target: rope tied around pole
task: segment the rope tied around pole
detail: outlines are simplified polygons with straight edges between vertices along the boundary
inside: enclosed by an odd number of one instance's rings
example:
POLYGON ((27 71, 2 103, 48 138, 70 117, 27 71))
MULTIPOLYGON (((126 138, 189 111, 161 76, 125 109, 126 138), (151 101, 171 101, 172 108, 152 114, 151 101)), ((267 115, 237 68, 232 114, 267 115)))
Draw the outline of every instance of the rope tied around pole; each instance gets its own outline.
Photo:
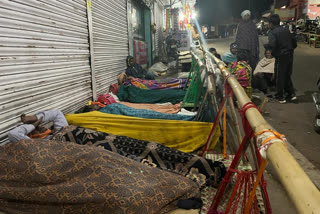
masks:
MULTIPOLYGON (((251 190, 247 201, 244 210, 244 214, 249 214, 252 206, 253 201, 256 195, 256 190, 260 182, 261 181, 262 181, 261 186, 265 194, 266 195, 267 195, 266 188, 267 184, 265 180, 263 178, 263 174, 267 165, 267 161, 265 157, 262 156, 262 160, 258 157, 260 164, 259 169, 257 173, 256 180, 251 190)), ((255 138, 255 142, 257 143, 257 140, 256 136, 260 134, 260 135, 264 133, 268 132, 268 130, 266 130, 260 133, 254 134, 254 133, 246 117, 245 116, 246 113, 249 109, 254 108, 258 110, 261 113, 260 109, 252 102, 249 102, 244 105, 240 111, 242 118, 243 127, 246 135, 246 136, 250 138, 248 139, 255 138)), ((270 137, 263 142, 262 145, 267 145, 270 140, 274 139, 276 136, 272 136, 274 137, 270 137)), ((260 155, 260 150, 261 146, 258 146, 260 155)), ((283 135, 278 134, 277 136, 282 136, 283 135)), ((272 209, 266 208, 270 211, 272 209)))
POLYGON ((248 138, 253 138, 254 136, 253 130, 252 129, 248 121, 245 116, 246 113, 249 109, 254 108, 258 110, 260 113, 260 109, 252 102, 249 102, 243 105, 241 110, 239 110, 240 114, 241 114, 242 122, 245 134, 248 138))
POLYGON ((226 119, 227 113, 227 108, 225 105, 223 113, 223 151, 224 159, 228 158, 227 157, 227 143, 226 145, 227 141, 227 123, 226 119))
MULTIPOLYGON (((214 198, 210 209, 208 213, 213 213, 217 212, 218 207, 225 191, 227 184, 230 183, 230 179, 233 173, 238 173, 238 179, 242 179, 242 182, 246 183, 245 187, 246 187, 242 204, 242 206, 245 212, 243 213, 249 213, 253 211, 253 213, 258 213, 257 208, 257 204, 254 200, 256 197, 256 189, 261 182, 261 187, 267 200, 266 204, 268 213, 272 213, 267 193, 266 187, 266 183, 263 177, 263 173, 268 162, 265 159, 261 160, 260 154, 257 149, 256 155, 258 159, 259 165, 259 169, 257 169, 258 172, 256 177, 256 181, 254 181, 254 171, 242 172, 235 169, 237 163, 240 159, 241 155, 244 151, 244 146, 250 139, 254 139, 256 143, 255 135, 245 115, 248 110, 252 108, 259 110, 257 106, 253 102, 249 102, 244 105, 240 111, 245 135, 235 157, 224 178, 222 183, 219 187, 218 191, 214 198), (246 179, 250 177, 251 175, 253 179, 246 179), (248 198, 245 197, 248 195, 248 198), (252 209, 252 205, 254 206, 252 209)), ((240 195, 238 195, 240 190, 236 190, 243 187, 239 185, 235 186, 231 194, 230 199, 228 203, 226 208, 225 213, 229 213, 233 207, 234 212, 237 208, 240 195), (233 204, 234 199, 238 202, 233 204)), ((237 181, 240 182, 240 180, 237 181)))
MULTIPOLYGON (((270 163, 277 166, 276 171, 281 181, 288 193, 289 197, 293 200, 298 212, 304 213, 302 212, 314 213, 320 210, 320 192, 304 171, 298 164, 287 150, 282 149, 281 140, 279 139, 271 139, 271 142, 274 142, 274 149, 267 149, 268 153, 268 157, 271 161, 270 163), (289 178, 294 176, 294 179, 289 178), (304 186, 299 184, 304 183, 304 186)), ((254 117, 259 114, 250 111, 250 114, 248 114, 249 122, 252 126, 255 132, 259 132, 261 130, 265 130, 272 129, 265 119, 259 117, 255 118, 254 117)), ((248 98, 244 92, 245 91, 240 90, 241 85, 235 81, 232 77, 229 82, 240 105, 248 102, 248 98)), ((220 201, 219 197, 225 189, 225 185, 223 182, 219 187, 218 191, 214 198, 211 209, 212 213, 217 213, 217 207, 220 201)), ((226 76, 228 73, 223 62, 207 51, 205 51, 214 61, 219 67, 222 74, 226 76)), ((266 138, 273 135, 273 133, 268 132, 257 136, 260 146, 266 138), (264 135, 268 137, 261 137, 264 135)), ((272 213, 270 204, 266 199, 265 204, 267 207, 267 214, 272 213)), ((256 148, 256 155, 262 159, 259 151, 256 148)), ((260 183, 263 183, 263 176, 260 183)), ((264 146, 269 145, 266 142, 264 146)), ((263 188, 262 184, 259 185, 263 188)))
POLYGON ((287 140, 285 136, 285 135, 279 133, 273 130, 269 130, 271 129, 267 130, 264 130, 260 132, 256 133, 258 147, 261 155, 265 160, 266 158, 266 152, 269 147, 275 143, 277 143, 273 140, 279 140, 276 142, 279 142, 280 141, 286 148, 287 144, 287 140))
MULTIPOLYGON (((284 135, 277 132, 273 130, 263 130, 263 131, 256 133, 256 135, 258 139, 255 141, 259 142, 263 141, 262 142, 258 148, 262 158, 258 173, 257 174, 256 182, 255 182, 253 187, 249 195, 249 197, 244 210, 244 214, 249 214, 256 191, 256 189, 260 182, 264 171, 267 165, 266 155, 266 151, 271 145, 275 143, 273 140, 275 139, 280 140, 286 147, 287 143, 287 140, 284 135), (267 132, 270 136, 265 135, 267 132)), ((266 181, 262 182, 263 187, 266 187, 266 181)))

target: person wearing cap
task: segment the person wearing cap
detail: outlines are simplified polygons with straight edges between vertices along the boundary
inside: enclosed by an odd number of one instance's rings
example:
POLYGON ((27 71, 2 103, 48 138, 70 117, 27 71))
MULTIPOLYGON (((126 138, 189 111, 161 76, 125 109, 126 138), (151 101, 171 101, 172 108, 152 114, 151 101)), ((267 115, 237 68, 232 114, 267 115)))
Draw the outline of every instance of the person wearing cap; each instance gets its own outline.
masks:
POLYGON ((242 19, 242 20, 238 26, 237 31, 236 38, 236 42, 238 45, 238 52, 242 52, 246 55, 248 56, 249 63, 252 69, 254 70, 256 66, 259 59, 259 41, 258 32, 256 26, 250 18, 251 14, 250 10, 246 10, 241 13, 242 19))
POLYGON ((237 61, 237 59, 238 45, 236 43, 232 43, 230 46, 230 52, 226 52, 222 57, 222 61, 226 63, 228 65, 237 61))

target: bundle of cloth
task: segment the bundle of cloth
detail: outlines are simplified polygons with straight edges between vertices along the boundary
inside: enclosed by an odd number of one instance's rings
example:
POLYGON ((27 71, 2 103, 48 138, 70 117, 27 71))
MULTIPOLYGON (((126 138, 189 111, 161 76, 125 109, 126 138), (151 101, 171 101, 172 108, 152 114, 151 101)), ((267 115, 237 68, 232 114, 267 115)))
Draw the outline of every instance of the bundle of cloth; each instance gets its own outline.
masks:
POLYGON ((166 78, 165 79, 153 80, 146 80, 138 78, 130 77, 128 77, 123 71, 118 77, 118 83, 121 85, 130 85, 134 86, 138 88, 154 90, 161 89, 180 89, 184 88, 187 83, 187 79, 166 78))
POLYGON ((182 102, 186 93, 186 91, 182 90, 171 89, 165 90, 150 90, 138 88, 134 86, 128 85, 127 86, 121 85, 119 88, 118 93, 116 94, 120 101, 122 101, 134 103, 164 103, 171 102, 172 104, 176 104, 182 102))
MULTIPOLYGON (((185 152, 193 152, 204 146, 207 140, 212 127, 212 123, 205 122, 189 121, 168 120, 158 119, 148 119, 103 113, 98 111, 93 111, 88 113, 76 114, 70 114, 65 116, 69 124, 91 129, 107 133, 111 133, 117 135, 122 135, 138 139, 149 141, 157 142, 172 148, 185 152)), ((218 127, 213 134, 212 143, 210 149, 213 149, 219 140, 220 134, 221 133, 218 127)))

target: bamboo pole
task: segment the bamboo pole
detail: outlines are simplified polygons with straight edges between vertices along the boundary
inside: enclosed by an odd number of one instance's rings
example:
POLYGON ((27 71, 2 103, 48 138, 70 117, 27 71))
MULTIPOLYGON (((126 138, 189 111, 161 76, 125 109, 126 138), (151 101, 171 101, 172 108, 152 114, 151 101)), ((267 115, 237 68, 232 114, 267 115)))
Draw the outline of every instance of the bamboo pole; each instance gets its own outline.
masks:
MULTIPOLYGON (((267 160, 271 163, 279 177, 281 182, 298 211, 300 213, 313 214, 320 213, 320 192, 289 152, 280 140, 274 139, 272 144, 267 151, 267 160)), ((257 109, 251 108, 246 111, 246 117, 250 125, 255 133, 265 130, 274 130, 264 119, 257 109)), ((235 78, 232 76, 227 80, 239 102, 241 107, 251 101, 246 94, 244 90, 235 78)), ((229 74, 223 62, 210 53, 206 51, 214 60, 219 67, 224 76, 228 76, 229 74)))
POLYGON ((235 126, 236 133, 238 140, 240 146, 243 137, 242 137, 239 124, 237 117, 236 110, 235 112, 235 107, 233 102, 232 97, 228 96, 228 101, 230 108, 231 114, 231 118, 233 122, 234 127, 235 126))

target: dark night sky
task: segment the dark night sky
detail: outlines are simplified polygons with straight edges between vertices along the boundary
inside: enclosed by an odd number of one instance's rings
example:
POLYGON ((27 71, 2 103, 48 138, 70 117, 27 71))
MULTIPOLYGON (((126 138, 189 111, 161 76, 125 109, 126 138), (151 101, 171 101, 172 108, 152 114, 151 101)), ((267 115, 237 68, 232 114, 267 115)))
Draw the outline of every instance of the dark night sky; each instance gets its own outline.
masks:
POLYGON ((262 12, 268 10, 273 2, 273 0, 197 0, 196 8, 198 11, 199 16, 198 19, 201 24, 218 24, 224 22, 229 19, 233 18, 239 18, 242 11, 246 9, 250 9, 253 15, 257 14, 258 16, 262 12))

